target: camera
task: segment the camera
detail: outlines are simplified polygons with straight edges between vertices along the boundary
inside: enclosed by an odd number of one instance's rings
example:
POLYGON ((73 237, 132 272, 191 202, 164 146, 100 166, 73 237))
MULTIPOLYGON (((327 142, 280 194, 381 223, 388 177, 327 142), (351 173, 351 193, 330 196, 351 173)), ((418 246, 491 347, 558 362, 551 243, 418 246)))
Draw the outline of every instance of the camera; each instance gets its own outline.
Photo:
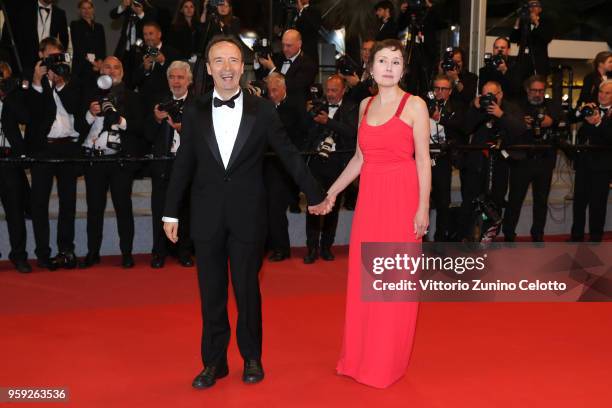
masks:
POLYGON ((71 61, 70 54, 66 53, 55 53, 48 56, 42 59, 41 66, 45 66, 57 75, 63 77, 67 77, 70 73, 70 66, 68 65, 71 61))
POLYGON ((263 38, 259 40, 255 40, 252 47, 252 51, 256 54, 261 57, 266 57, 272 54, 272 50, 267 38, 263 38))
POLYGON ((344 75, 350 76, 354 75, 357 71, 357 67, 350 57, 343 55, 338 59, 336 64, 336 68, 338 72, 344 75))
POLYGON ((104 118, 103 130, 107 131, 109 135, 107 141, 107 146, 116 150, 120 150, 120 137, 118 133, 111 130, 112 125, 119 123, 120 119, 120 115, 116 108, 116 103, 115 98, 110 95, 110 90, 113 84, 111 76, 106 75, 101 75, 97 81, 98 88, 102 91, 102 95, 97 99, 102 111, 97 115, 104 118), (115 133, 115 137, 111 137, 111 133, 115 133))
POLYGON ((487 53, 484 54, 484 63, 485 67, 489 68, 496 69, 503 63, 505 62, 505 58, 501 52, 497 54, 487 53))
POLYGON ((458 70, 458 66, 457 64, 453 59, 453 49, 452 47, 448 47, 443 55, 441 65, 442 70, 445 72, 456 70, 458 70))
POLYGON ((4 78, 2 70, 0 72, 0 91, 5 95, 9 94, 17 89, 27 90, 29 86, 29 81, 19 78, 12 77, 4 78))
POLYGON ((434 93, 430 90, 427 95, 426 101, 428 108, 430 117, 437 110, 441 111, 443 108, 445 103, 444 99, 436 99, 434 93))
POLYGON ((249 82, 249 86, 245 90, 250 93, 252 95, 260 97, 267 97, 268 93, 267 85, 265 81, 266 80, 253 80, 249 82))
POLYGON ((546 111, 546 106, 535 106, 530 114, 533 119, 533 122, 531 126, 534 132, 534 136, 538 139, 540 139, 542 135, 541 134, 541 125, 545 117, 546 111))
POLYGON ((316 149, 318 157, 324 160, 329 159, 330 155, 336 150, 335 145, 335 141, 333 138, 333 132, 327 130, 323 135, 324 139, 320 142, 316 149))
POLYGON ((158 110, 160 111, 167 112, 171 118, 173 122, 178 123, 182 121, 183 110, 184 104, 184 100, 177 100, 171 99, 158 105, 158 110))
POLYGON ((323 97, 322 84, 315 84, 310 87, 310 99, 312 103, 312 108, 309 113, 313 117, 317 116, 320 112, 328 112, 327 100, 323 97))
POLYGON ((594 115, 595 115, 595 111, 596 112, 594 107, 590 105, 584 105, 578 109, 575 114, 577 118, 581 119, 585 119, 594 115))
POLYGON ((520 8, 518 12, 519 18, 522 24, 526 24, 529 25, 531 22, 531 13, 530 9, 529 2, 525 2, 520 8))
POLYGON ((138 39, 135 44, 136 48, 142 53, 144 57, 150 57, 154 59, 160 54, 160 50, 156 47, 152 47, 147 45, 142 39, 138 39))
POLYGON ((492 93, 488 93, 484 95, 481 95, 479 100, 480 102, 480 110, 485 113, 488 113, 488 108, 494 104, 498 103, 497 102, 496 96, 492 93))

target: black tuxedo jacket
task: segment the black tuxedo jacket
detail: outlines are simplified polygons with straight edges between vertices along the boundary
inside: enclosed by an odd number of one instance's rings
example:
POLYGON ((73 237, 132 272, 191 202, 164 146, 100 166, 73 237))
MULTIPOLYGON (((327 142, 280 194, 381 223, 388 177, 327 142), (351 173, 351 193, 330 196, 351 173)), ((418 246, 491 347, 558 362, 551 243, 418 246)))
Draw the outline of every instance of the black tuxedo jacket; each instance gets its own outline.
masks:
POLYGON ((263 161, 268 144, 276 152, 289 173, 306 194, 309 204, 317 204, 325 198, 324 193, 309 171, 297 149, 288 138, 273 104, 267 100, 244 93, 243 112, 238 133, 227 168, 223 164, 214 132, 212 116, 212 93, 198 98, 185 109, 182 125, 183 137, 173 168, 166 199, 165 216, 178 218, 181 199, 191 184, 191 237, 196 240, 212 240, 220 234, 227 232, 245 242, 258 242, 265 239, 267 222, 267 198, 263 173, 263 161))
POLYGON ((163 42, 160 52, 165 56, 165 60, 164 64, 154 63, 152 71, 146 71, 142 62, 143 55, 139 53, 138 56, 140 63, 136 68, 132 80, 133 84, 137 86, 145 104, 146 109, 152 108, 155 96, 164 93, 169 92, 168 80, 166 74, 168 68, 172 62, 178 59, 178 54, 175 49, 163 42))
POLYGON ((318 48, 319 29, 322 23, 321 13, 311 5, 303 10, 301 15, 295 20, 295 29, 299 31, 302 37, 302 48, 305 54, 311 58, 317 65, 319 61, 318 48))
POLYGON ((285 127, 288 136, 295 146, 300 150, 304 150, 306 147, 306 138, 308 113, 307 115, 304 99, 300 97, 288 96, 276 108, 282 123, 285 127))
POLYGON ((144 6, 144 17, 140 19, 134 16, 130 8, 123 10, 120 14, 118 11, 118 7, 113 8, 110 13, 110 17, 114 20, 122 18, 122 24, 120 33, 120 37, 117 44, 114 55, 121 59, 122 59, 126 51, 125 49, 128 38, 126 32, 131 18, 136 23, 136 38, 142 38, 142 29, 145 22, 150 21, 155 21, 157 17, 157 13, 156 9, 148 6, 146 2, 142 2, 144 6))
POLYGON ((554 37, 553 28, 546 18, 541 18, 540 23, 538 27, 528 32, 525 44, 521 44, 523 26, 521 22, 518 29, 513 30, 510 39, 513 42, 519 43, 520 47, 518 57, 518 62, 521 69, 521 79, 523 80, 534 74, 534 70, 540 75, 548 75, 550 68, 548 50, 548 46, 554 37))
MULTIPOLYGON (((47 147, 47 137, 56 118, 57 108, 53 95, 53 91, 45 74, 41 82, 43 90, 42 94, 31 88, 27 91, 26 100, 28 108, 30 112, 25 134, 25 142, 28 155, 35 156, 40 153, 44 153, 47 147)), ((82 89, 75 81, 69 81, 58 93, 63 106, 68 113, 74 115, 74 128, 81 136, 81 142, 85 135, 84 130, 86 127, 84 116, 85 112, 82 108, 82 89)), ((76 152, 71 151, 66 154, 72 154, 76 152)), ((80 142, 74 145, 80 145, 80 142)))
MULTIPOLYGON (((21 6, 10 20, 14 35, 17 49, 20 56, 23 69, 23 73, 26 78, 31 78, 33 73, 34 66, 38 60, 38 48, 39 44, 37 24, 38 24, 38 1, 34 0, 30 0, 27 5, 21 6)), ((64 47, 68 47, 69 38, 67 21, 65 11, 55 5, 52 6, 50 32, 50 36, 58 38, 64 47)), ((2 39, 3 43, 8 41, 7 29, 5 24, 2 39)), ((17 71, 17 66, 13 63, 11 66, 17 71)))
POLYGON ((386 39, 397 39, 398 33, 398 27, 391 17, 386 23, 384 23, 380 26, 379 30, 376 34, 375 39, 377 41, 382 41, 386 39))
POLYGON ((585 103, 593 102, 596 103, 598 102, 598 97, 599 87, 603 79, 598 71, 593 71, 585 76, 583 81, 583 85, 581 91, 579 99, 576 106, 580 106, 585 103))
POLYGON ((28 122, 29 111, 26 108, 26 92, 19 89, 17 89, 6 96, 2 102, 2 112, 0 120, 2 127, 2 131, 11 146, 12 155, 17 157, 26 154, 26 147, 24 139, 19 128, 19 124, 24 124, 28 122))
MULTIPOLYGON (((608 116, 603 118, 602 123, 597 127, 585 122, 582 125, 577 134, 577 143, 582 144, 587 144, 612 147, 612 118, 608 116)), ((576 153, 574 164, 576 169, 589 170, 596 172, 605 172, 612 173, 612 150, 592 150, 584 152, 576 153)))
MULTIPOLYGON (((314 83, 318 68, 310 57, 301 52, 300 54, 291 65, 285 76, 285 80, 287 89, 287 94, 308 99, 310 92, 310 86, 314 83)), ((276 72, 281 73, 281 69, 285 58, 283 54, 274 54, 272 59, 276 67, 276 72)), ((262 79, 270 73, 261 66, 256 72, 257 79, 262 79)))

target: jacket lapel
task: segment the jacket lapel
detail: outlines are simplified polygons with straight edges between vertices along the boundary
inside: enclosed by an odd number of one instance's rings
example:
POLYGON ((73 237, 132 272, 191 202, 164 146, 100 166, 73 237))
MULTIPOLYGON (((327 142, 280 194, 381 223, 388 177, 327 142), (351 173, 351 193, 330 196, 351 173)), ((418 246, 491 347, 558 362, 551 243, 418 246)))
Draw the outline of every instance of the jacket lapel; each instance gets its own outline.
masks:
POLYGON ((230 171, 246 142, 250 134, 255 123, 256 115, 256 98, 248 94, 243 91, 243 112, 238 132, 226 171, 230 171))
POLYGON ((212 117, 212 98, 211 94, 209 94, 199 101, 199 109, 202 113, 202 128, 204 135, 204 137, 215 159, 223 169, 224 168, 216 138, 212 117))

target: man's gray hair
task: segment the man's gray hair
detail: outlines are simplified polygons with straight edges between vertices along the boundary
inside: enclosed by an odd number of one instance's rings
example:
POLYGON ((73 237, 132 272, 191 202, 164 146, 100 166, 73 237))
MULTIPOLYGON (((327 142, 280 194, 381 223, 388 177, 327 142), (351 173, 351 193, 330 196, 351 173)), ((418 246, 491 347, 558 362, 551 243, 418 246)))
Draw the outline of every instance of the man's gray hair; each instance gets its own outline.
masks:
POLYGON ((191 70, 191 66, 187 62, 179 60, 176 60, 171 63, 167 70, 167 78, 169 79, 170 74, 172 70, 178 69, 183 70, 187 73, 187 76, 189 84, 191 84, 193 80, 193 75, 191 70))
POLYGON ((608 85, 612 85, 612 79, 607 79, 603 81, 602 81, 600 85, 599 86, 599 90, 603 89, 604 87, 608 85))
POLYGON ((265 82, 268 83, 275 82, 279 82, 284 87, 286 87, 285 77, 283 74, 276 72, 272 72, 265 78, 265 82))

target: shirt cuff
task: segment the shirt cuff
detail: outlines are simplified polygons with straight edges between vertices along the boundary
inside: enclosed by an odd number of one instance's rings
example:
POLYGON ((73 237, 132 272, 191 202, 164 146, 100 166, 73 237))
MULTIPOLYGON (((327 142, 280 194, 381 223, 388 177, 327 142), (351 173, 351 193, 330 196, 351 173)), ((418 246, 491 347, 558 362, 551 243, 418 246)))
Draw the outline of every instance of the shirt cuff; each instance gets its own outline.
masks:
POLYGON ((121 130, 126 130, 127 128, 127 122, 125 118, 124 117, 120 117, 120 120, 118 124, 117 123, 117 128, 121 130))
POLYGON ((85 117, 86 120, 89 125, 93 124, 93 123, 95 120, 95 116, 91 114, 92 113, 88 110, 85 117))
POLYGON ((43 87, 40 85, 38 85, 32 84, 32 89, 33 89, 39 93, 43 93, 43 87))
POLYGON ((162 222, 177 223, 179 222, 179 220, 175 218, 169 217, 164 217, 166 216, 162 217, 162 222))

